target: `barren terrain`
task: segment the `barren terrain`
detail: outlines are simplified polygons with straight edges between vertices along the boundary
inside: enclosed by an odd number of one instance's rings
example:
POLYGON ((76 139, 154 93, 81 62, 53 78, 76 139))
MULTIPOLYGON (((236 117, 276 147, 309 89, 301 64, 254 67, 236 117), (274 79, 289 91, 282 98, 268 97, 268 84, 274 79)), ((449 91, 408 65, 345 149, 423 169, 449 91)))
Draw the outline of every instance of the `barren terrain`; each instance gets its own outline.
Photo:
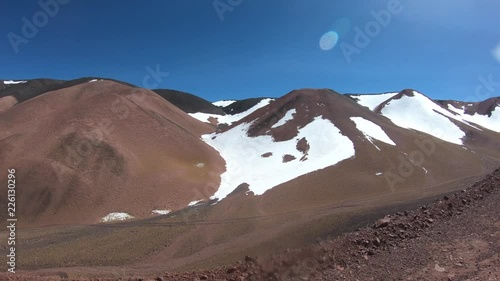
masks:
MULTIPOLYGON (((117 268, 108 268, 110 274, 116 274, 114 278, 101 279, 95 278, 90 280, 117 280, 118 276, 124 280, 200 280, 498 280, 500 276, 500 260, 499 256, 500 244, 499 202, 500 198, 500 168, 498 170, 464 190, 442 196, 430 203, 411 210, 401 211, 383 216, 364 227, 333 238, 320 239, 310 246, 294 250, 286 250, 274 255, 261 257, 248 255, 240 262, 218 268, 183 272, 170 271, 156 276, 117 268)), ((58 280, 62 277, 71 276, 73 271, 58 271, 21 272, 15 278, 11 275, 2 275, 7 280, 58 280)), ((92 275, 93 269, 87 268, 86 275, 92 275)))

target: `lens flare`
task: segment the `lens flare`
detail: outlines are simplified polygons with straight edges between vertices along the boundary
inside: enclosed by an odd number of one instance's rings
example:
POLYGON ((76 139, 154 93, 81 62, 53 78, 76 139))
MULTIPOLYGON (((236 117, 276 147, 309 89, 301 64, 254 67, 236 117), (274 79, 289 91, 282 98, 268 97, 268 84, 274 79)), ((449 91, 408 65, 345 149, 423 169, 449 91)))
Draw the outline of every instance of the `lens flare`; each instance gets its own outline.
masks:
POLYGON ((321 49, 325 51, 332 50, 330 49, 334 48, 337 43, 339 38, 337 32, 333 31, 327 31, 320 39, 320 40, 319 44, 321 49))

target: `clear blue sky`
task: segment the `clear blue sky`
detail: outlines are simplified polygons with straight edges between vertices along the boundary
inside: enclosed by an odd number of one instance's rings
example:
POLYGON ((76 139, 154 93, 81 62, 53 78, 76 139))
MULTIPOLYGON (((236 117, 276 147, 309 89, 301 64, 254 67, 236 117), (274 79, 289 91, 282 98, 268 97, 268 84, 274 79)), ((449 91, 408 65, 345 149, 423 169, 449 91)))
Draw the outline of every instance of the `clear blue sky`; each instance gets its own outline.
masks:
MULTIPOLYGON (((434 98, 462 99, 472 96, 481 76, 500 82, 500 62, 495 59, 491 51, 500 43, 499 0, 402 0, 386 26, 372 32, 369 44, 363 46, 347 60, 342 48, 348 45, 355 47, 356 28, 365 29, 374 19, 372 11, 388 10, 390 0, 353 1, 333 0, 216 0, 220 9, 233 4, 230 11, 217 11, 212 0, 129 1, 119 0, 62 0, 70 2, 59 6, 59 11, 44 24, 39 1, 3 0, 0 6, 0 64, 0 79, 24 79, 41 77, 67 79, 85 76, 96 76, 114 78, 142 86, 147 66, 160 65, 161 71, 171 73, 157 86, 191 92, 212 101, 230 98, 236 99, 259 96, 280 96, 293 89, 309 87, 318 88, 331 88, 342 93, 371 93, 414 88, 434 98), (38 15, 38 22, 41 26, 32 38, 23 37, 23 16, 33 23, 33 15, 38 15), (329 31, 335 31, 339 38, 335 46, 326 44, 327 51, 320 49, 320 38, 329 31), (25 38, 23 43, 17 43, 18 54, 11 43, 12 33, 25 38)), ((500 86, 493 95, 500 96, 500 86)), ((46 3, 57 0, 40 0, 46 3)))

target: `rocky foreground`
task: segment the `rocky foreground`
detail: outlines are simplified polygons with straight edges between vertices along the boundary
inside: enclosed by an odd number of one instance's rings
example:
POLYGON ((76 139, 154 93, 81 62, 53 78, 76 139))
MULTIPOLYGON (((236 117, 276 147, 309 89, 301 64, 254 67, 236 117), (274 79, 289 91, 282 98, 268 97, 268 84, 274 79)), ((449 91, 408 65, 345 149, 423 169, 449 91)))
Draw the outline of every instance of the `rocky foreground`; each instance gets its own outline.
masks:
MULTIPOLYGON (((369 226, 333 239, 318 242, 318 244, 298 250, 290 250, 265 259, 250 257, 232 266, 203 271, 180 273, 166 273, 155 278, 128 277, 121 280, 231 280, 235 281, 252 280, 482 280, 500 280, 500 181, 500 168, 466 190, 449 195, 419 209, 388 215, 369 226)), ((31 277, 21 277, 14 279, 11 275, 9 280, 39 280, 31 277)))

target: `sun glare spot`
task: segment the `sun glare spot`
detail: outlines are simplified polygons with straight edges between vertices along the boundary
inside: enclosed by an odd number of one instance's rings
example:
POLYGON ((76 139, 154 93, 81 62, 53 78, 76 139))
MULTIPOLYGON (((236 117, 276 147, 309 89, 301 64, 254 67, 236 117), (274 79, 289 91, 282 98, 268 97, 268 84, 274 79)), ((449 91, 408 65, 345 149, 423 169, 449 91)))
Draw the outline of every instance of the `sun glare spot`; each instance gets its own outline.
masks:
POLYGON ((327 31, 320 39, 320 43, 319 41, 320 47, 321 49, 325 51, 332 50, 330 49, 334 48, 338 41, 338 34, 334 31, 327 31))

